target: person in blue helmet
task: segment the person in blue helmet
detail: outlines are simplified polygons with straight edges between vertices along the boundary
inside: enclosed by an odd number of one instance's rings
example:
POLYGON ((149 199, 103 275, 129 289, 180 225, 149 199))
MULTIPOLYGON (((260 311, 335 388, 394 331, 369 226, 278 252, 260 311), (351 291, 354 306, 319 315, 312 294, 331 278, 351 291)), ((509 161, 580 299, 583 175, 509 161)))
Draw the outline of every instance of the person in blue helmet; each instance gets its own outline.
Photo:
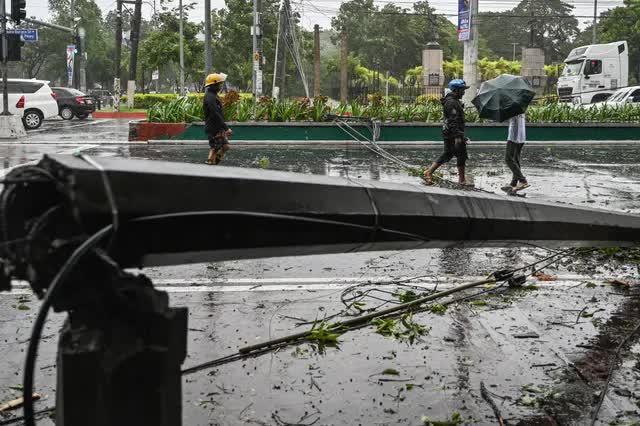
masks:
POLYGON ((463 79, 453 79, 449 84, 450 91, 441 101, 443 106, 444 118, 443 129, 444 151, 436 161, 432 163, 431 167, 424 172, 424 179, 427 184, 433 184, 433 173, 442 165, 448 162, 455 156, 457 160, 458 176, 458 180, 460 184, 466 185, 465 169, 466 161, 468 157, 466 145, 468 139, 465 136, 465 123, 464 108, 461 100, 465 92, 468 87, 463 79))

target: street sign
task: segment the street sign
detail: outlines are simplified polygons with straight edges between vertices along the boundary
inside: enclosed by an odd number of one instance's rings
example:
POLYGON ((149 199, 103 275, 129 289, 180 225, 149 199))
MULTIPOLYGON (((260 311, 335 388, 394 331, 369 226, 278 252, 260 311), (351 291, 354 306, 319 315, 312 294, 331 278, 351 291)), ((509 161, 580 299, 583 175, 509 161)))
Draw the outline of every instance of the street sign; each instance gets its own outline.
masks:
POLYGON ((458 0, 458 40, 461 41, 467 41, 470 39, 471 31, 471 18, 472 20, 470 9, 470 0, 458 0))
POLYGON ((154 70, 152 73, 152 80, 159 80, 159 70, 154 70))
POLYGON ((38 30, 36 29, 7 29, 7 33, 10 34, 19 34, 21 39, 21 41, 28 42, 34 42, 38 41, 38 30))

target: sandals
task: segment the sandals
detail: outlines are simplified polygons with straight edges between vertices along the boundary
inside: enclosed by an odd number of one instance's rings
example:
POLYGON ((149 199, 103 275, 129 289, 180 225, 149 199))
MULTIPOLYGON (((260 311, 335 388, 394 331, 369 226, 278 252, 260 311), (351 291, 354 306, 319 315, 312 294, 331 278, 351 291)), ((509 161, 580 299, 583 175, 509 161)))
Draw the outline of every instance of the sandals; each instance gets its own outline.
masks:
POLYGON ((516 192, 527 188, 531 185, 526 182, 523 183, 519 183, 511 190, 514 192, 516 192))
POLYGON ((432 185, 434 184, 433 179, 433 177, 431 173, 428 174, 426 173, 423 174, 423 179, 426 185, 432 185))

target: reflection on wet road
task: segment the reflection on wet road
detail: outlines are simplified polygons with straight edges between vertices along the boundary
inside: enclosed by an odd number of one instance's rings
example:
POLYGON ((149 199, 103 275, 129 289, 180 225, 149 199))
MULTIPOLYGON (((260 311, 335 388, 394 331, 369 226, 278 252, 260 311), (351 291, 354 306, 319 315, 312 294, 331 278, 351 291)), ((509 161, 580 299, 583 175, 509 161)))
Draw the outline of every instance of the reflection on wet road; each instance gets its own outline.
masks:
MULTIPOLYGON (((629 212, 640 212, 640 151, 636 145, 544 146, 530 145, 525 147, 522 160, 524 172, 532 186, 526 191, 528 197, 543 200, 564 202, 629 212)), ((224 160, 224 166, 259 167, 261 158, 268 158, 268 167, 272 169, 303 173, 309 173, 411 183, 421 183, 420 179, 408 175, 405 171, 364 149, 351 147, 330 148, 242 147, 236 146, 224 160)), ((477 187, 496 192, 511 179, 504 161, 504 148, 499 146, 487 147, 474 147, 470 149, 469 171, 477 187)), ((115 155, 158 160, 203 163, 206 156, 206 147, 190 147, 149 145, 124 147, 116 151, 115 155)), ((388 150, 410 164, 425 166, 439 155, 440 147, 401 147, 388 150)), ((452 178, 455 168, 453 161, 444 171, 446 177, 452 178)))

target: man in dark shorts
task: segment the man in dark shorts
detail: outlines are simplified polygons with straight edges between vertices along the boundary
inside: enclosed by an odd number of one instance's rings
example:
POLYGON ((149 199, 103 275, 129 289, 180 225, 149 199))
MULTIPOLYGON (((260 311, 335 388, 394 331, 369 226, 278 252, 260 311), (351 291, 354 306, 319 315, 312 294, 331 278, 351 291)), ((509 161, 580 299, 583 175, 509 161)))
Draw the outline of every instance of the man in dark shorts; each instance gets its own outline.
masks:
POLYGON ((227 76, 221 73, 217 74, 214 73, 207 76, 205 84, 204 108, 205 130, 209 140, 209 155, 206 164, 213 165, 219 164, 229 147, 228 139, 232 134, 232 130, 228 128, 224 120, 222 105, 218 95, 221 91, 227 76))
POLYGON ((465 167, 468 156, 466 146, 467 139, 464 134, 465 130, 465 124, 464 109, 461 100, 465 92, 468 87, 463 79, 454 79, 449 84, 450 92, 441 101, 444 113, 443 135, 444 143, 444 150, 440 157, 424 173, 424 181, 429 184, 433 183, 433 174, 441 165, 446 163, 451 160, 454 156, 457 158, 458 180, 460 184, 466 185, 465 172, 465 167))

